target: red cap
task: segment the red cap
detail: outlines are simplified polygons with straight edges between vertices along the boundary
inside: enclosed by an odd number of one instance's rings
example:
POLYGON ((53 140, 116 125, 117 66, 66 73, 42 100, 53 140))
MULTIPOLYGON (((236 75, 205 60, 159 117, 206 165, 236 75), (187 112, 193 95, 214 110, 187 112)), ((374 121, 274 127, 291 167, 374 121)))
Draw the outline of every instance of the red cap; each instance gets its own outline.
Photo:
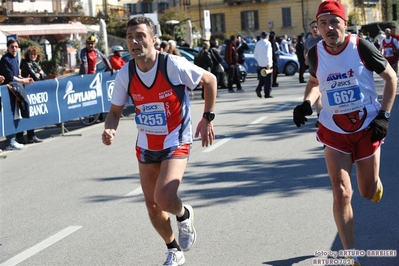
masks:
POLYGON ((333 0, 328 0, 323 2, 319 5, 319 6, 316 18, 317 19, 322 16, 329 15, 335 15, 340 17, 345 20, 347 20, 346 17, 345 9, 341 2, 333 0))

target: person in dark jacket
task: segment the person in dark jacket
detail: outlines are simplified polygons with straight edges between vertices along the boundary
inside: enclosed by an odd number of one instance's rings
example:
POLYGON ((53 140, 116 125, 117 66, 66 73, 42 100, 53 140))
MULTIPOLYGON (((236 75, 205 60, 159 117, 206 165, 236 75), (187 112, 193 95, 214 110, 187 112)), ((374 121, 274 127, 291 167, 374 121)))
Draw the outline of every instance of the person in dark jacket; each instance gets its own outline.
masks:
POLYGON ((229 67, 228 72, 228 86, 229 92, 235 92, 233 89, 233 83, 236 84, 237 88, 237 92, 242 92, 244 91, 241 86, 240 81, 239 75, 238 56, 237 48, 236 43, 236 37, 235 35, 231 35, 230 40, 231 41, 226 44, 225 55, 225 60, 229 67))
POLYGON ((211 40, 210 43, 210 52, 212 57, 213 63, 213 68, 211 72, 216 76, 217 80, 217 84, 219 84, 220 80, 221 76, 222 78, 222 73, 220 73, 217 71, 217 67, 223 60, 218 49, 217 50, 216 42, 215 40, 211 40))
MULTIPOLYGON (((37 46, 31 46, 27 48, 27 49, 24 55, 24 59, 22 59, 20 67, 21 71, 21 77, 31 77, 35 81, 43 80, 45 78, 45 74, 41 68, 39 62, 42 56, 41 49, 37 46)), ((41 143, 44 141, 35 135, 33 128, 32 130, 27 130, 27 142, 25 141, 24 136, 24 132, 20 132, 16 134, 16 139, 18 143, 26 144, 27 143, 41 143)))
POLYGON ((24 55, 24 59, 21 60, 21 64, 20 66, 21 72, 21 76, 24 77, 31 77, 34 81, 43 80, 45 79, 46 75, 39 65, 42 56, 41 49, 37 46, 31 46, 29 47, 28 47, 24 55))
POLYGON ((245 57, 244 52, 247 50, 249 50, 249 47, 245 40, 239 34, 237 37, 237 45, 238 59, 238 63, 244 65, 245 63, 245 57))
MULTIPOLYGON (((2 57, 0 61, 0 75, 4 77, 3 84, 8 84, 11 82, 17 82, 26 85, 36 82, 30 77, 28 78, 22 78, 19 73, 20 71, 19 67, 18 52, 19 44, 18 40, 12 39, 7 40, 7 52, 2 57)), ((24 145, 16 141, 15 134, 10 135, 6 136, 6 150, 21 150, 24 145)))
POLYGON ((203 48, 199 53, 200 60, 201 64, 200 67, 210 72, 211 72, 214 65, 210 51, 210 44, 208 41, 204 41, 206 42, 203 42, 203 48))
POLYGON ((304 79, 304 74, 306 66, 305 63, 304 48, 305 50, 304 41, 304 36, 302 35, 298 35, 297 39, 296 50, 296 54, 298 58, 299 64, 300 62, 299 77, 299 83, 306 83, 306 81, 304 79))
MULTIPOLYGON (((200 67, 208 71, 209 72, 211 72, 214 66, 213 59, 212 61, 212 56, 210 50, 210 44, 208 41, 204 41, 206 42, 203 42, 203 47, 198 56, 199 56, 200 67)), ((204 94, 203 89, 202 87, 202 91, 201 96, 203 100, 204 98, 204 94)))
POLYGON ((272 87, 278 87, 279 84, 277 82, 278 69, 279 55, 279 46, 278 46, 274 31, 271 31, 269 35, 269 41, 270 41, 272 46, 273 60, 273 74, 272 87))

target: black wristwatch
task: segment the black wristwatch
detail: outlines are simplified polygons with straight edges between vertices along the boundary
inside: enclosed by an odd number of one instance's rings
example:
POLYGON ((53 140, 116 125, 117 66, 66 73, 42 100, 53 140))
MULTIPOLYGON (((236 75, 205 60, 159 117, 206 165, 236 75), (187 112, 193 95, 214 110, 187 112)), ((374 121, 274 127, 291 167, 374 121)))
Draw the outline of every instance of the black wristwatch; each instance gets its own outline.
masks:
POLYGON ((390 112, 382 110, 380 110, 379 113, 379 115, 381 115, 387 119, 391 118, 390 117, 390 112))
POLYGON ((209 121, 213 121, 215 117, 215 113, 211 112, 204 112, 203 114, 203 118, 207 119, 209 121))

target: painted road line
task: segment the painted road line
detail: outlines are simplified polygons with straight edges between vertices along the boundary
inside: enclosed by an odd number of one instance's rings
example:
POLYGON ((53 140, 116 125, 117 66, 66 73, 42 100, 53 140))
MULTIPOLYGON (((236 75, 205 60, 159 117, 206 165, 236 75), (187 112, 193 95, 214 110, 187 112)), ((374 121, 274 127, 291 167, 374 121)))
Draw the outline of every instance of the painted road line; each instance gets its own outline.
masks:
POLYGON ((232 139, 234 138, 230 137, 229 138, 225 138, 219 141, 215 144, 214 144, 211 146, 205 149, 203 152, 210 152, 221 146, 226 143, 232 139))
POLYGON ((138 188, 125 195, 124 197, 128 197, 137 196, 143 194, 143 192, 141 186, 138 187, 138 188))
POLYGON ((280 111, 285 109, 286 107, 291 106, 293 105, 291 103, 287 103, 285 104, 284 104, 280 106, 277 108, 276 107, 276 111, 280 111))
POLYGON ((48 247, 52 245, 73 233, 78 230, 82 228, 84 226, 70 226, 50 237, 46 239, 32 247, 28 249, 8 260, 0 264, 0 266, 12 266, 16 265, 33 256, 48 247))
POLYGON ((260 123, 262 121, 268 117, 266 115, 265 117, 261 117, 259 118, 247 125, 247 127, 250 127, 260 123))

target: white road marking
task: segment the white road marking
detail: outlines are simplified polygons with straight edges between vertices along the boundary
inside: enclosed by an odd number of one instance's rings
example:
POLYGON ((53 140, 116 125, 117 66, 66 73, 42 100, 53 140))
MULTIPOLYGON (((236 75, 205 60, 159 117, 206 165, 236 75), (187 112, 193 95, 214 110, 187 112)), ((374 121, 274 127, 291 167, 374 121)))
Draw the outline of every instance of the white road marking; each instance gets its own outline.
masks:
POLYGON ((214 150, 222 145, 226 143, 232 139, 234 138, 230 137, 229 138, 225 138, 219 141, 215 144, 214 144, 211 146, 205 149, 203 152, 210 152, 214 150))
POLYGON ((18 264, 38 253, 48 247, 52 245, 61 240, 69 235, 82 228, 84 226, 70 226, 50 237, 46 239, 32 247, 28 249, 8 260, 0 264, 0 266, 13 266, 18 264))
POLYGON ((277 108, 276 111, 280 111, 285 109, 287 107, 293 104, 287 103, 285 104, 284 104, 277 108))
POLYGON ((137 196, 143 194, 143 192, 141 186, 138 187, 138 188, 130 192, 123 197, 128 197, 137 196))
POLYGON ((268 117, 266 115, 265 117, 261 117, 259 118, 247 125, 247 127, 250 127, 260 123, 262 121, 268 117))

